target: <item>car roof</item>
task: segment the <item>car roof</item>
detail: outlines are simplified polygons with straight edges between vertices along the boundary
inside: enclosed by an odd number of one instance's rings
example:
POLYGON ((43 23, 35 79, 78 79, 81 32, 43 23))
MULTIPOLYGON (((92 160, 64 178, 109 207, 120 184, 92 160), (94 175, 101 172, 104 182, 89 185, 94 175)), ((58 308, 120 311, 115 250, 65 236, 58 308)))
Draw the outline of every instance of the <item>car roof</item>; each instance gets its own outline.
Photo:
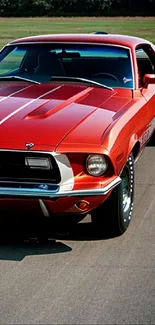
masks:
POLYGON ((9 45, 27 43, 47 43, 51 42, 56 43, 54 42, 67 43, 94 43, 111 44, 133 48, 141 44, 148 44, 152 45, 152 43, 142 38, 140 38, 132 36, 125 35, 111 34, 97 34, 94 33, 90 34, 55 34, 41 35, 33 36, 17 39, 9 43, 9 45))

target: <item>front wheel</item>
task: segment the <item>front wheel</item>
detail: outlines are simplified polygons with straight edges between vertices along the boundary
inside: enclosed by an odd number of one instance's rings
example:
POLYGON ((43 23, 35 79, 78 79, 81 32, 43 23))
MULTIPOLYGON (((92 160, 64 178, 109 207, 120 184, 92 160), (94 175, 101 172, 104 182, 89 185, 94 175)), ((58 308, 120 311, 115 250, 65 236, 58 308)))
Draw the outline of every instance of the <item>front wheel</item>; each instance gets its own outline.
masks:
POLYGON ((128 159, 124 168, 121 175, 122 182, 115 188, 110 196, 99 208, 92 212, 92 221, 94 224, 94 226, 101 230, 102 229, 107 230, 111 233, 116 235, 120 235, 126 231, 128 227, 131 220, 133 208, 134 194, 134 160, 132 154, 131 154, 128 159))

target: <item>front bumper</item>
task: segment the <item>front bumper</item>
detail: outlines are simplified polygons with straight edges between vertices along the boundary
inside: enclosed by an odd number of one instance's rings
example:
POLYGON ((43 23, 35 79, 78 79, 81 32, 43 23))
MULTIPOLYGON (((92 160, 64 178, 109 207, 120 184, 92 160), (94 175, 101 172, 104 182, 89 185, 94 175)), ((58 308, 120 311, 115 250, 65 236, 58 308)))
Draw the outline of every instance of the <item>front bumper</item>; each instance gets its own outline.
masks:
POLYGON ((7 186, 7 183, 0 183, 0 198, 27 198, 44 199, 48 199, 64 197, 68 197, 95 196, 100 196, 105 195, 115 187, 120 184, 121 180, 121 178, 117 176, 115 176, 109 183, 102 187, 98 188, 90 189, 68 190, 64 190, 57 185, 43 184, 25 183, 21 183, 13 182, 7 186))

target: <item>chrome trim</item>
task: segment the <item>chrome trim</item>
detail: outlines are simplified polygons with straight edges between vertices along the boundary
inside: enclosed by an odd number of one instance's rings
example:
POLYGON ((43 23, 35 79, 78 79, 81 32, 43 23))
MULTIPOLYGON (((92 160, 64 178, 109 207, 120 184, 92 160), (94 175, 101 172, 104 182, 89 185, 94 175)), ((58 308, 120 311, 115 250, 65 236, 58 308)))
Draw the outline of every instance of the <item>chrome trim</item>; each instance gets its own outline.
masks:
POLYGON ((126 89, 130 89, 134 90, 135 88, 135 74, 133 62, 134 59, 132 55, 132 51, 130 47, 129 49, 129 53, 131 65, 132 76, 133 82, 133 88, 123 88, 126 89))
MULTIPOLYGON (((4 80, 9 81, 15 80, 16 81, 20 80, 24 82, 24 81, 26 82, 30 82, 34 84, 41 84, 41 83, 34 80, 33 79, 25 78, 22 77, 17 75, 11 75, 3 76, 2 74, 0 81, 6 81, 4 80)), ((16 69, 12 70, 13 71, 16 69)))
POLYGON ((18 188, 0 187, 0 197, 13 198, 13 197, 26 198, 48 198, 46 199, 55 198, 65 197, 82 196, 92 196, 105 195, 111 190, 115 187, 120 184, 121 180, 120 176, 115 178, 115 179, 106 186, 102 188, 103 187, 92 189, 74 190, 62 191, 62 192, 56 189, 57 190, 48 190, 35 188, 18 188))
MULTIPOLYGON (((52 154, 50 155, 55 156, 59 154, 59 153, 53 151, 49 151, 43 150, 44 151, 40 150, 34 150, 30 152, 33 153, 39 153, 43 154, 41 153, 46 154, 52 154)), ((25 147, 25 149, 6 149, 0 148, 0 151, 11 152, 25 152, 27 155, 27 151, 25 147)))

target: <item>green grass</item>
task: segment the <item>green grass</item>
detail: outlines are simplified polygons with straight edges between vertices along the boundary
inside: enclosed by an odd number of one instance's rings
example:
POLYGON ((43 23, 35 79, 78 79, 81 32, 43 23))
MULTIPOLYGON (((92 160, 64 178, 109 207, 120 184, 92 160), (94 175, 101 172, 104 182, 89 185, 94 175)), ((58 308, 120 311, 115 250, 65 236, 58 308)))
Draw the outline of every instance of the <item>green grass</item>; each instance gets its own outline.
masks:
POLYGON ((90 18, 84 17, 86 18, 0 18, 0 47, 1 47, 10 41, 17 38, 26 36, 42 34, 63 33, 82 33, 86 32, 90 33, 94 31, 106 31, 110 33, 117 33, 137 36, 145 38, 155 43, 155 17, 142 18, 138 17, 132 18, 128 17, 124 18, 120 17, 110 18, 101 17, 97 18, 94 17, 90 18))

